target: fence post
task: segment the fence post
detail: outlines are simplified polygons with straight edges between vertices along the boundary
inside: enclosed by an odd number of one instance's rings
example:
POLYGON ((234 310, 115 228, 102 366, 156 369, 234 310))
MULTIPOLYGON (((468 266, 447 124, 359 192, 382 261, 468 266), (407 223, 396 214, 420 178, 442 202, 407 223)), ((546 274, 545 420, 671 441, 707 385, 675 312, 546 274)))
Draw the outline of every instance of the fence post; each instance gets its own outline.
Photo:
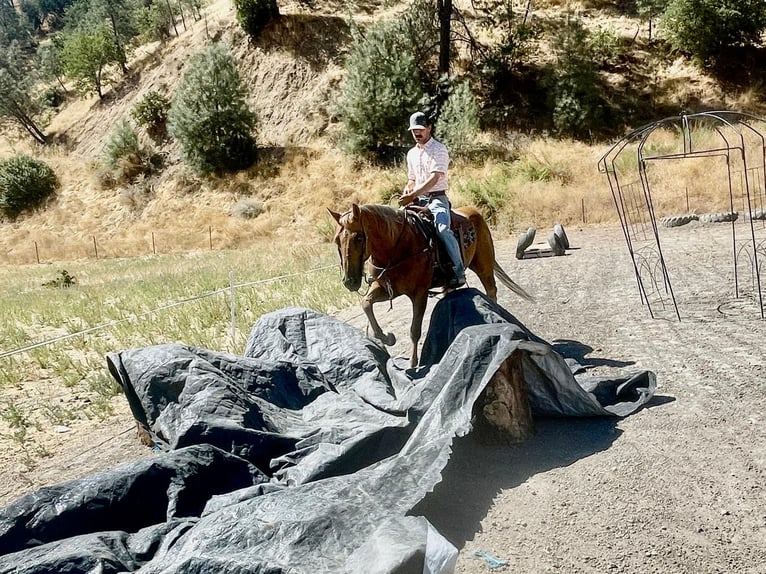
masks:
POLYGON ((582 222, 585 223, 586 223, 585 207, 584 198, 585 197, 581 198, 581 202, 582 218, 582 222))
POLYGON ((39 254, 38 245, 36 241, 34 241, 35 252, 37 264, 40 264, 40 259, 39 254))
POLYGON ((212 226, 209 226, 209 242, 210 250, 213 250, 212 235, 212 226))
POLYGON ((95 236, 92 236, 93 243, 95 255, 96 260, 97 259, 99 258, 97 244, 95 236))
POLYGON ((232 352, 235 352, 235 348, 236 340, 235 342, 236 332, 236 305, 234 285, 234 274, 231 270, 229 273, 230 291, 230 307, 231 329, 231 338, 232 352))
POLYGON ((154 255, 156 255, 156 252, 155 235, 153 231, 151 232, 152 244, 152 250, 154 255))

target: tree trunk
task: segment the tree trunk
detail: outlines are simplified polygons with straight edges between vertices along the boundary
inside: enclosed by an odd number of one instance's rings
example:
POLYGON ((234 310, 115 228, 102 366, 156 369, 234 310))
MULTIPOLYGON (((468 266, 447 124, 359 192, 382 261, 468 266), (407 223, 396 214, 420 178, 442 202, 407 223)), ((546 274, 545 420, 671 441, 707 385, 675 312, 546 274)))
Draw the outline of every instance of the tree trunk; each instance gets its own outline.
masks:
POLYGON ((39 143, 45 145, 47 142, 47 136, 41 131, 32 118, 27 115, 21 106, 14 100, 9 100, 11 109, 7 109, 7 114, 17 120, 25 130, 39 143))
POLYGON ((534 434, 535 429, 523 374, 521 351, 515 351, 505 361, 492 378, 473 407, 474 423, 474 431, 483 442, 491 443, 510 444, 522 442, 534 434))
POLYGON ((37 142, 43 145, 47 144, 47 136, 39 129, 31 118, 22 113, 19 113, 14 116, 22 126, 37 142))
POLYGON ((126 74, 128 71, 126 64, 126 60, 127 58, 123 47, 119 39, 116 22, 113 14, 110 13, 109 15, 112 26, 112 29, 115 42, 119 55, 119 61, 123 74, 126 74))
POLYGON ((451 19, 452 13, 452 0, 437 0, 437 6, 439 22, 440 34, 439 63, 439 76, 449 76, 450 62, 451 19))
POLYGON ((170 19, 175 32, 177 38, 179 34, 175 21, 175 16, 174 14, 171 6, 169 0, 166 0, 167 7, 169 11, 170 19))

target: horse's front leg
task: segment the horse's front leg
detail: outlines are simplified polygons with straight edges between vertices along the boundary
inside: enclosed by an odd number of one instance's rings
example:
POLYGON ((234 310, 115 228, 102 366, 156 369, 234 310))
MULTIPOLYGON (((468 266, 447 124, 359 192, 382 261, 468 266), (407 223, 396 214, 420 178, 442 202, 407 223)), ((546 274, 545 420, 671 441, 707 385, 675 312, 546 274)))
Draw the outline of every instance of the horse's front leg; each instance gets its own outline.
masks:
POLYGON ((396 338, 393 333, 384 334, 375 317, 373 309, 374 303, 389 299, 389 293, 379 283, 374 282, 362 300, 362 307, 368 320, 368 322, 373 332, 373 336, 378 339, 386 346, 393 346, 396 342, 396 338))
POLYGON ((427 305, 427 291, 410 296, 413 309, 413 316, 410 331, 412 346, 410 361, 410 367, 415 368, 419 362, 418 346, 422 331, 422 324, 427 305))

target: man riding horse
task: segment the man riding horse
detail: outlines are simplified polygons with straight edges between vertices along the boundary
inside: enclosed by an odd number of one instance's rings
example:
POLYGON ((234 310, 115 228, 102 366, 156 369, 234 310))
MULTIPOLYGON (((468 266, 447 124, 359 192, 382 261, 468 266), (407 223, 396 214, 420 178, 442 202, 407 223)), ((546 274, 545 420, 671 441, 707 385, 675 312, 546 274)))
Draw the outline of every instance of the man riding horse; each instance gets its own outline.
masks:
POLYGON ((410 116, 409 129, 416 143, 407 155, 408 181, 399 200, 399 206, 405 206, 414 202, 428 209, 433 215, 434 223, 437 233, 454 265, 454 275, 448 282, 448 287, 455 288, 465 285, 465 272, 458 242, 450 228, 450 203, 446 195, 449 158, 447 147, 432 137, 432 123, 423 112, 415 112, 410 116))

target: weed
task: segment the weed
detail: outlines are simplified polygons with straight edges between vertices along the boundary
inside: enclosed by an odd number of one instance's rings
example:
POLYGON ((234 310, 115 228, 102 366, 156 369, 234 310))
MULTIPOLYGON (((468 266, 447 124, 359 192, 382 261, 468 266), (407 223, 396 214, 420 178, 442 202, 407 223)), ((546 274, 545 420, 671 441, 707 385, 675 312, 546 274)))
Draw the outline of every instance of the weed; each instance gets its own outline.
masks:
POLYGON ((458 187, 458 191, 463 194, 469 196, 473 204, 477 206, 491 225, 494 225, 498 214, 512 197, 511 182, 505 173, 500 173, 492 177, 481 180, 464 182, 458 187))
POLYGON ((71 276, 67 270, 63 269, 54 279, 42 283, 42 287, 57 288, 68 288, 72 286, 77 284, 77 279, 73 276, 71 276))

